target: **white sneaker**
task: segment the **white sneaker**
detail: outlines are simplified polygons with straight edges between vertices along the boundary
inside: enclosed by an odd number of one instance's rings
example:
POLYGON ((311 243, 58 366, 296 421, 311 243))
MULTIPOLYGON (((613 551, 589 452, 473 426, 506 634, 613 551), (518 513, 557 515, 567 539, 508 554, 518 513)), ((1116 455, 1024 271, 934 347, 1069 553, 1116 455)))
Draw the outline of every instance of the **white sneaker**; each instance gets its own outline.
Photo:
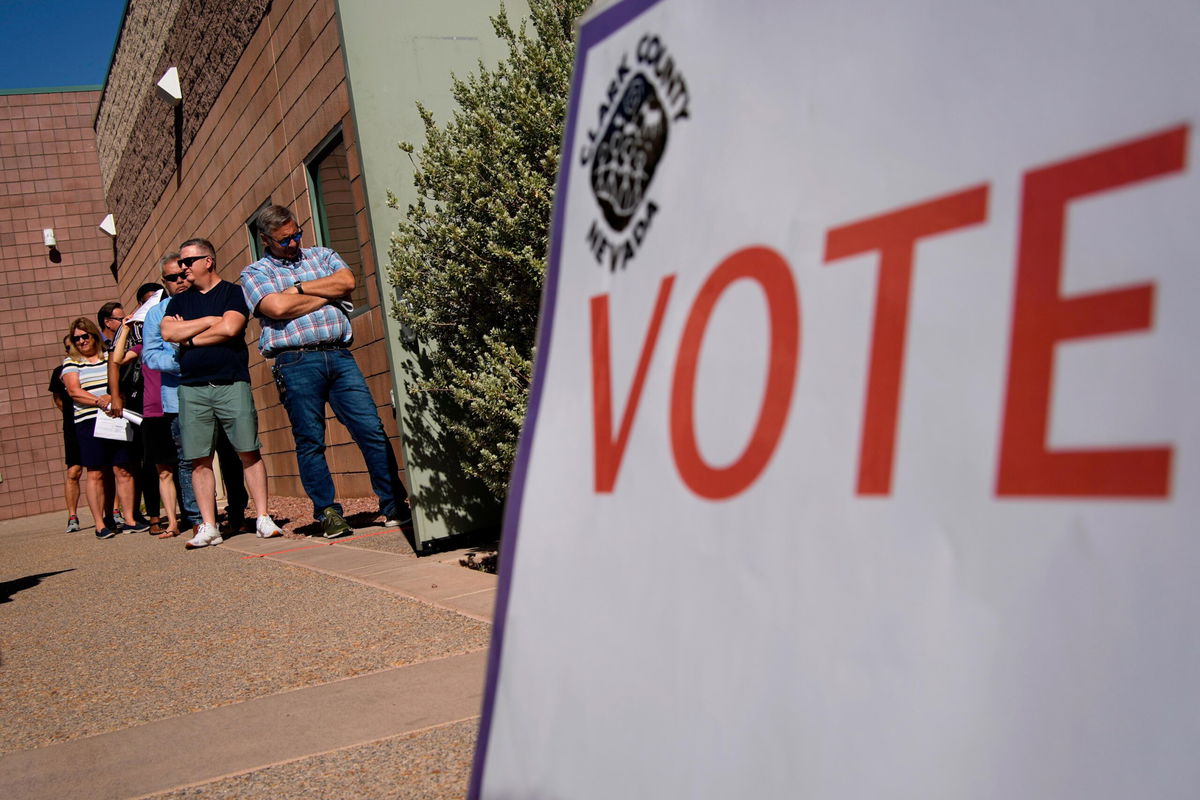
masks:
POLYGON ((196 535, 185 543, 186 549, 194 549, 222 543, 223 539, 217 526, 205 523, 201 523, 198 528, 196 535))
POLYGON ((261 515, 257 518, 256 529, 256 536, 265 539, 283 535, 283 530, 273 521, 269 515, 261 515))

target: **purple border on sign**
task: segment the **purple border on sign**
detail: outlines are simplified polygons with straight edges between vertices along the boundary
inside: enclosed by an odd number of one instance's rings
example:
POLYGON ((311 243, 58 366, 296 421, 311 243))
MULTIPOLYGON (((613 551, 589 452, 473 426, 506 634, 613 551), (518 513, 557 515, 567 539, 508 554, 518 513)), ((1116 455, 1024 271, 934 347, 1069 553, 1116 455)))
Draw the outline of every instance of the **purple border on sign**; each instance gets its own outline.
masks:
POLYGON ((533 437, 539 411, 554 318, 561 253, 561 239, 581 87, 589 50, 607 38, 661 0, 627 0, 611 7, 582 25, 578 37, 576 62, 571 83, 551 229, 548 266, 544 285, 534 372, 527 412, 520 437, 517 456, 514 464, 505 511, 497 596, 493 615, 494 623, 489 652, 486 684, 468 798, 474 800, 479 798, 490 736, 510 594, 512 570, 518 536, 518 528, 533 437))

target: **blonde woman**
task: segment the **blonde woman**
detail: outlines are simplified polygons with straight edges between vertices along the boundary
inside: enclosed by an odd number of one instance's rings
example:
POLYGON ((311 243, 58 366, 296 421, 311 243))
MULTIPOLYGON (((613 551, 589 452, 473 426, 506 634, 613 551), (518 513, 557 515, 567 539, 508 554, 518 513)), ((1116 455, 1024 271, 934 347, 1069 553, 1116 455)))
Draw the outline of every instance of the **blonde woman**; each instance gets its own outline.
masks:
POLYGON ((134 488, 133 475, 126 467, 132 461, 129 442, 94 437, 96 415, 107 411, 112 401, 107 386, 107 355, 104 351, 99 328, 91 319, 80 317, 72 322, 69 331, 71 350, 63 365, 62 380, 74 405, 74 418, 82 463, 87 470, 86 496, 89 508, 96 523, 96 538, 105 540, 120 532, 121 528, 104 510, 111 507, 110 498, 105 498, 104 483, 106 474, 114 474, 117 494, 124 509, 134 509, 134 488))

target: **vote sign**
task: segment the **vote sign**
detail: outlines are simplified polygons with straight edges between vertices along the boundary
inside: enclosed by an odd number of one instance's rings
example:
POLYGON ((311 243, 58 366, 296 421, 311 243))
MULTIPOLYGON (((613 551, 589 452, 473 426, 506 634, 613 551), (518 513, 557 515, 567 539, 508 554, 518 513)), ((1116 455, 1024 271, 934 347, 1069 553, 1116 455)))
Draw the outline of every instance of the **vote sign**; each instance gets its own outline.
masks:
POLYGON ((1200 592, 1196 341, 1200 341, 1200 184, 1195 167, 1200 5, 1176 0, 1120 5, 816 0, 794 4, 626 0, 594 14, 582 25, 563 153, 533 395, 509 502, 497 624, 472 794, 484 797, 1195 797, 1200 790, 1200 592))

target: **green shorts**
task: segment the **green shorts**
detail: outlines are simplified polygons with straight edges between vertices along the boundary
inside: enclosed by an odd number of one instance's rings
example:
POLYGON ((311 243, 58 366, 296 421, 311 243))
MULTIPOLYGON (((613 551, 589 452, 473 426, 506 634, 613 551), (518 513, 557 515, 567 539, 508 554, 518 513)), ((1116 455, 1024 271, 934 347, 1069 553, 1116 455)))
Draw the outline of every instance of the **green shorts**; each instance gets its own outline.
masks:
POLYGON ((240 381, 227 385, 179 386, 179 421, 181 425, 182 457, 188 461, 211 456, 215 449, 218 422, 224 430, 234 449, 240 453, 257 451, 262 447, 258 437, 257 413, 249 382, 240 381))

